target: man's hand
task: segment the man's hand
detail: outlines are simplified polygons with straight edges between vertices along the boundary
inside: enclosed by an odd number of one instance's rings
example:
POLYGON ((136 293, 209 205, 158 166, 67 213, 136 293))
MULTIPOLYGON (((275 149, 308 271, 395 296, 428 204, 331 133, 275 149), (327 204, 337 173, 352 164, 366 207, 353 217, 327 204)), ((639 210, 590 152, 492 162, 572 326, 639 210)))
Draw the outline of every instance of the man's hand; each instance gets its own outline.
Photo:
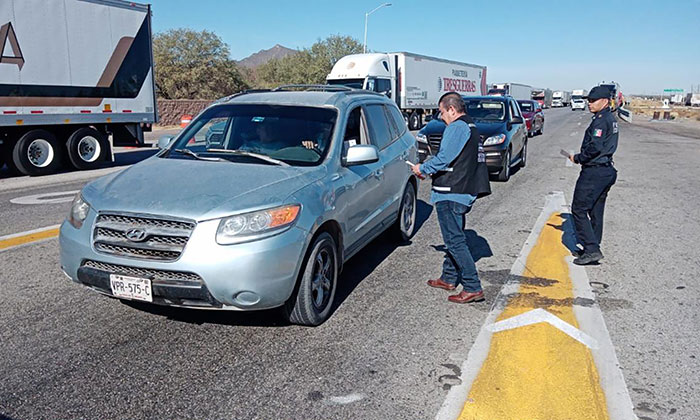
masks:
POLYGON ((570 154, 569 154, 568 158, 572 163, 576 163, 574 159, 574 155, 570 154))
POLYGON ((312 150, 316 149, 317 145, 313 141, 307 140, 301 142, 303 147, 304 147, 307 149, 312 150))
POLYGON ((411 168, 412 172, 420 179, 423 180, 427 177, 420 171, 420 164, 414 164, 411 168))

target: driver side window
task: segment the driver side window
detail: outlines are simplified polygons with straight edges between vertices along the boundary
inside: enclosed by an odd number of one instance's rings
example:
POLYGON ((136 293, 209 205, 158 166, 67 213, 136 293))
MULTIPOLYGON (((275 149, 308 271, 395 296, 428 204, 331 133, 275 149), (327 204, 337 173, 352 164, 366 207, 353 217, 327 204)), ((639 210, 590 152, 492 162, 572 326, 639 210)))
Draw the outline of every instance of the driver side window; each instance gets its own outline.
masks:
POLYGON ((351 111, 348 117, 344 136, 343 140, 347 147, 351 147, 355 145, 362 144, 366 145, 369 144, 366 127, 362 113, 362 109, 359 105, 351 111))

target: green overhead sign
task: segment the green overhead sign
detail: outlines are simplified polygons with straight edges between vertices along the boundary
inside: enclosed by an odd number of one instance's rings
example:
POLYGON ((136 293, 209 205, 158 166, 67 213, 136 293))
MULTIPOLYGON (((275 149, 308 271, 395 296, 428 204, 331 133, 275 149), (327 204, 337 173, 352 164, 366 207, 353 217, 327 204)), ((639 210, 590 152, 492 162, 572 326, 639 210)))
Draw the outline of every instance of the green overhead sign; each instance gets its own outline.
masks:
POLYGON ((684 92, 684 89, 664 89, 664 92, 675 92, 680 93, 684 92))

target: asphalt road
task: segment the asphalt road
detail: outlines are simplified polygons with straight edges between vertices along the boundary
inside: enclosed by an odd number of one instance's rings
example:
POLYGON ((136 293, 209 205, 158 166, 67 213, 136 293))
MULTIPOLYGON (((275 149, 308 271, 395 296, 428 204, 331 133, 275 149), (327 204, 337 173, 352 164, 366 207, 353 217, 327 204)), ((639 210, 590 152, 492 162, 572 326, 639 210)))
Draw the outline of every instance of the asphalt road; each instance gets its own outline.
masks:
MULTIPOLYGON (((528 166, 516 172, 508 183, 492 183, 493 195, 478 201, 468 218, 471 242, 487 297, 484 303, 463 306, 446 302, 447 293, 427 288, 423 282, 440 274, 442 242, 426 183, 421 184, 419 208, 420 229, 410 245, 399 246, 382 236, 348 263, 339 287, 335 311, 327 322, 315 328, 280 325, 275 313, 223 313, 168 309, 126 304, 99 295, 69 281, 60 271, 56 239, 0 252, 0 418, 14 420, 68 418, 77 419, 225 418, 230 419, 434 419, 450 387, 460 383, 460 367, 536 220, 550 191, 563 191, 569 203, 579 170, 566 166, 559 149, 576 150, 589 119, 587 113, 554 108, 546 111, 545 134, 530 139, 528 166)), ((699 240, 700 141, 621 123, 620 147, 615 160, 620 175, 608 198, 603 264, 586 268, 606 322, 639 419, 700 419, 700 313, 698 309, 700 266, 697 244, 699 240)), ((0 191, 0 236, 61 223, 70 203, 23 205, 9 202, 17 197, 77 190, 86 181, 57 177, 23 185, 23 179, 4 179, 0 191)))

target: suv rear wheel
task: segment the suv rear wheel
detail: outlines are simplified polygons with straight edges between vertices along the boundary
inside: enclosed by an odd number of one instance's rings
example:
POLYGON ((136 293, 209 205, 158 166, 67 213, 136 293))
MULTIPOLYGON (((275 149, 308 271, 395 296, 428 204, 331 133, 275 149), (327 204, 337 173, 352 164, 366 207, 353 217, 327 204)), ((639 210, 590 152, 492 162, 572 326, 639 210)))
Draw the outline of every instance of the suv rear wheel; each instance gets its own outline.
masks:
POLYGON ((317 326, 326 320, 330 313, 336 291, 339 272, 338 255, 335 239, 328 233, 324 231, 315 239, 307 256, 298 286, 298 290, 292 296, 284 307, 285 314, 290 323, 309 326, 317 326))

